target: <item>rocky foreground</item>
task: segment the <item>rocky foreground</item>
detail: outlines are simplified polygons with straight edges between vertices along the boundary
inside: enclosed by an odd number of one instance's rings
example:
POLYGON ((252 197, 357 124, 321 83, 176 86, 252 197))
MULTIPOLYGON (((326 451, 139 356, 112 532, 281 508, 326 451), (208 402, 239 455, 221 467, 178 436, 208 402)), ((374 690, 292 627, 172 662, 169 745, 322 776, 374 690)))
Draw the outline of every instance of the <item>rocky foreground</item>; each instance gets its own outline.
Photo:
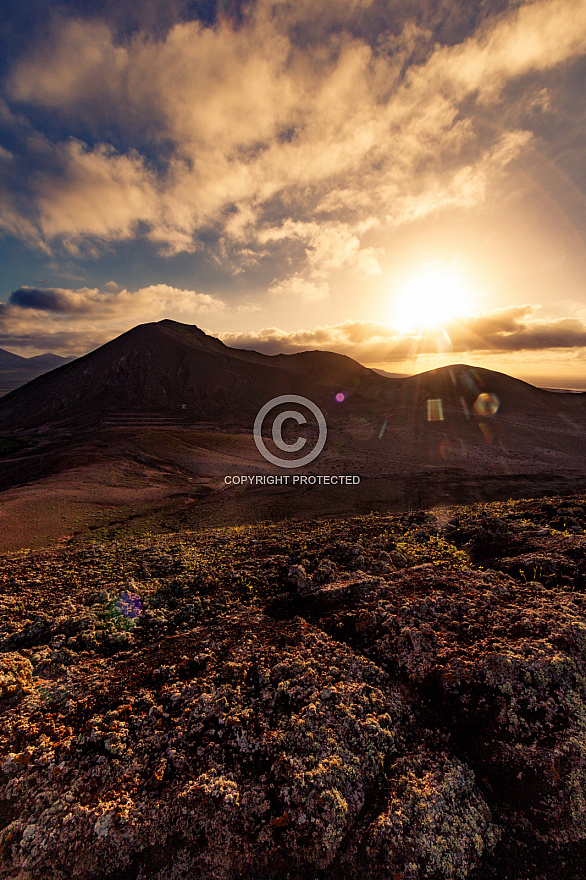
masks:
POLYGON ((157 536, 6 555, 1 560, 0 746, 1 750, 0 877, 24 880, 233 880, 339 880, 586 878, 586 497, 513 502, 422 513, 157 536))

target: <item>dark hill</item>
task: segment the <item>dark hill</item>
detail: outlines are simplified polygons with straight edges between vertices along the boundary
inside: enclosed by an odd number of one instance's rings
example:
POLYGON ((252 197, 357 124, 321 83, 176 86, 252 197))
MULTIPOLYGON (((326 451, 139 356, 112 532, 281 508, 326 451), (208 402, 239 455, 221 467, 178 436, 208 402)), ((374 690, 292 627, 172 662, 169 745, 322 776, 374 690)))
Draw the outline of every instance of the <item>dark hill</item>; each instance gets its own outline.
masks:
MULTIPOLYGON (((167 320, 138 326, 83 357, 42 375, 0 400, 0 488, 29 485, 42 478, 98 463, 102 469, 94 481, 106 480, 109 466, 134 468, 131 486, 141 479, 146 498, 154 483, 144 468, 155 468, 168 492, 190 493, 196 484, 209 501, 200 516, 218 515, 236 521, 341 511, 385 509, 394 504, 416 504, 507 496, 516 492, 530 493, 583 485, 586 473, 583 439, 586 428, 585 395, 545 391, 501 373, 460 364, 401 378, 384 377, 341 354, 319 351, 273 356, 231 348, 195 327, 167 320), (251 493, 225 492, 225 474, 254 474, 274 468, 259 452, 251 431, 260 408, 275 397, 288 394, 306 397, 323 410, 327 425, 327 441, 317 464, 320 473, 360 474, 359 492, 276 495, 271 487, 251 493)), ((286 422, 283 437, 293 444, 301 435, 312 447, 318 434, 310 419, 303 429, 286 422)), ((272 442, 268 417, 263 427, 269 446, 272 442)), ((121 471, 112 481, 127 485, 121 471)), ((91 486, 82 491, 93 498, 91 486)))
MULTIPOLYGON (((309 518, 430 506, 455 501, 494 499, 575 490, 586 485, 586 463, 583 440, 586 429, 585 396, 544 391, 500 373, 459 364, 404 378, 384 377, 341 354, 319 351, 270 356, 253 351, 233 349, 194 326, 164 321, 138 326, 74 362, 60 366, 0 399, 0 490, 14 489, 0 498, 3 546, 17 548, 74 533, 104 521, 115 523, 161 522, 165 529, 309 518), (226 475, 264 476, 283 470, 264 458, 255 442, 252 429, 261 406, 284 393, 306 397, 322 409, 327 423, 327 440, 319 458, 300 468, 292 457, 287 461, 309 481, 300 485, 225 483, 226 475), (315 475, 358 474, 360 485, 309 483, 315 475)), ((301 437, 313 448, 318 434, 310 418, 304 427, 285 422, 283 438, 293 444, 301 437)), ((263 425, 267 448, 280 452, 271 435, 271 418, 263 425)))
POLYGON ((569 395, 556 394, 536 387, 528 383, 497 371, 459 364, 429 371, 406 378, 403 382, 403 392, 411 399, 414 395, 419 403, 431 398, 441 398, 445 407, 453 407, 483 415, 492 407, 497 408, 497 412, 536 413, 549 410, 553 404, 567 403, 569 395), (491 395, 490 401, 485 396, 478 401, 479 395, 491 395))
POLYGON ((336 392, 345 389, 382 397, 392 380, 386 380, 347 357, 329 352, 308 352, 297 355, 268 356, 252 351, 233 349, 195 327, 167 320, 138 326, 94 351, 35 380, 5 397, 0 404, 0 424, 1 428, 30 427, 62 420, 86 423, 112 411, 142 411, 185 414, 196 419, 212 418, 232 422, 250 418, 271 397, 288 393, 309 396, 324 407, 336 392))
POLYGON ((582 396, 544 391, 499 372, 462 365, 449 366, 401 379, 386 378, 345 356, 327 351, 310 351, 289 355, 270 356, 253 351, 231 348, 196 327, 168 320, 137 326, 94 351, 37 378, 0 400, 0 429, 25 428, 66 421, 73 425, 88 425, 113 412, 146 412, 180 416, 192 421, 211 419, 220 424, 248 424, 261 406, 277 394, 296 394, 308 397, 330 413, 389 419, 395 422, 429 419, 428 400, 442 400, 440 420, 460 425, 496 415, 532 415, 539 421, 582 410, 582 396), (335 395, 342 390, 347 397, 342 409, 335 404, 335 395))

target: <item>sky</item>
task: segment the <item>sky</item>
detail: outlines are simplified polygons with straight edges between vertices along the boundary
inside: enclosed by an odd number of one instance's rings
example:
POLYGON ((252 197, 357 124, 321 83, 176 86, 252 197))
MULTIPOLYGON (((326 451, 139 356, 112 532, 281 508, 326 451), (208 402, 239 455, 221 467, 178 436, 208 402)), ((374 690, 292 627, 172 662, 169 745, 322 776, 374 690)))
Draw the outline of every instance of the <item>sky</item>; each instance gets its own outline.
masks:
POLYGON ((169 318, 198 326, 232 345, 272 353, 321 348, 344 353, 367 365, 401 374, 462 362, 497 369, 547 386, 586 388, 586 4, 581 0, 118 0, 4 0, 0 22, 0 347, 28 356, 48 351, 80 356, 139 323, 169 318))

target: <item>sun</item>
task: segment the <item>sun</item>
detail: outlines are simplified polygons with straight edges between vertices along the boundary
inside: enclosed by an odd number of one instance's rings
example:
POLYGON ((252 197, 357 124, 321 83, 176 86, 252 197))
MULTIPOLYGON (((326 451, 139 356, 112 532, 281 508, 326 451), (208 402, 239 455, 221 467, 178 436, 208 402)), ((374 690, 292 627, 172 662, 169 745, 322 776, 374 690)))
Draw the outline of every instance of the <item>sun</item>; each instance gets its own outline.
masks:
POLYGON ((413 274, 406 276, 398 288, 398 295, 394 305, 393 323, 400 332, 419 331, 443 326, 463 314, 470 313, 471 306, 476 297, 474 289, 454 266, 447 266, 438 261, 428 263, 413 274))

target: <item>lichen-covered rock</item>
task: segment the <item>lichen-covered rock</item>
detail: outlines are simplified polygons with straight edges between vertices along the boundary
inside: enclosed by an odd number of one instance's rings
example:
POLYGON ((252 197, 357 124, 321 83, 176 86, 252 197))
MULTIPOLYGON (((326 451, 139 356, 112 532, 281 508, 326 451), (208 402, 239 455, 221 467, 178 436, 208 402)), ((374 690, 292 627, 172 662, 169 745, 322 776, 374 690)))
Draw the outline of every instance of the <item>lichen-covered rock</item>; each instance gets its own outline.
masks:
POLYGON ((294 585, 295 589, 301 593, 308 591, 311 587, 311 581, 304 566, 296 564, 291 566, 288 573, 289 582, 294 585))
POLYGON ((359 605, 340 591, 337 608, 316 602, 313 619, 333 634, 342 632, 391 675, 399 673, 424 695, 427 707, 435 709, 457 741, 462 742, 461 751, 510 815, 517 814, 517 804, 523 804, 523 817, 543 839, 580 840, 586 838, 586 598, 577 595, 552 592, 537 582, 518 584, 498 573, 435 571, 432 567, 413 567, 391 582, 371 582, 371 590, 361 592, 359 605))
POLYGON ((21 818, 29 830, 11 850, 12 864, 38 878, 52 872, 71 870, 71 877, 97 877, 101 869, 121 870, 146 858, 149 840, 177 834, 191 850, 200 841, 200 854, 190 856, 192 869, 210 877, 229 878, 246 869, 289 864, 300 870, 326 867, 333 861, 350 827, 362 810, 369 791, 378 784, 385 760, 400 750, 409 713, 398 692, 389 689, 386 675, 325 635, 309 631, 303 620, 288 626, 286 631, 250 612, 228 618, 225 625, 245 631, 228 644, 219 631, 214 632, 216 649, 200 667, 207 675, 183 680, 176 665, 163 687, 160 704, 147 702, 90 718, 83 734, 62 744, 51 756, 33 751, 29 763, 14 767, 10 793, 49 787, 50 798, 28 801, 21 818), (278 655, 273 650, 273 642, 287 636, 278 655), (73 804, 83 799, 83 809, 72 809, 73 804))
POLYGON ((586 536, 548 528, 547 516, 581 521, 585 499, 572 502, 527 502, 441 513, 449 528, 439 532, 439 517, 418 513, 111 542, 94 549, 61 548, 3 557, 0 570, 0 877, 4 880, 450 880, 574 880, 581 875, 586 828, 586 536), (471 561, 485 537, 485 569, 471 561))
POLYGON ((499 834, 493 825, 490 810, 474 782, 473 774, 459 761, 446 755, 415 754, 399 761, 393 769, 383 810, 366 831, 366 850, 374 865, 376 874, 381 877, 402 876, 407 880, 422 878, 465 878, 484 853, 493 849, 499 834))
POLYGON ((30 662, 27 658, 23 657, 17 652, 10 652, 0 657, 0 699, 4 699, 10 697, 21 697, 32 689, 33 685, 32 672, 32 666, 30 662))

